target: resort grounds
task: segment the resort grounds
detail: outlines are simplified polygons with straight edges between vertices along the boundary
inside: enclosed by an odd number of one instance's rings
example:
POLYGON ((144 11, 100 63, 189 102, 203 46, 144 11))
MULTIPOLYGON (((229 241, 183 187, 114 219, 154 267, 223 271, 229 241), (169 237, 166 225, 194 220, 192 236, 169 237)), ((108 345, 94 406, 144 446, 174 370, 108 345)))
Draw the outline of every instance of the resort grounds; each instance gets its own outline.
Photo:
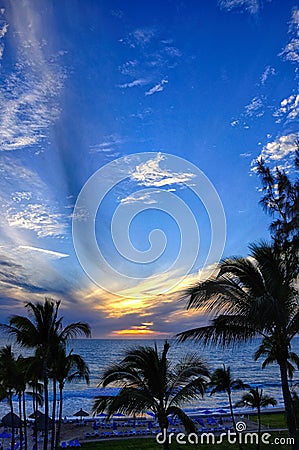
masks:
MULTIPOLYGON (((115 418, 109 422, 102 418, 69 419, 65 420, 62 426, 61 441, 61 448, 72 448, 79 447, 85 450, 108 450, 112 449, 133 450, 154 450, 163 449, 163 445, 156 442, 156 434, 160 429, 153 418, 143 416, 135 419, 123 417, 115 418)), ((184 433, 184 429, 178 421, 171 424, 169 431, 174 433, 170 447, 171 450, 186 449, 200 449, 204 450, 213 448, 221 450, 228 449, 234 450, 239 448, 238 444, 229 443, 225 437, 221 443, 217 443, 217 439, 224 430, 232 430, 232 423, 229 415, 218 416, 213 415, 209 416, 193 416, 193 420, 196 425, 199 441, 197 445, 186 440, 185 444, 177 442, 175 436, 180 432, 184 433), (215 433, 215 443, 208 441, 206 437, 200 440, 201 433, 215 433)), ((262 432, 271 434, 270 441, 274 449, 287 449, 292 447, 286 443, 288 435, 284 413, 277 408, 276 411, 270 413, 266 410, 262 415, 262 432), (276 444, 272 441, 276 438, 280 439, 276 444)), ((236 421, 246 422, 246 433, 255 432, 257 428, 257 418, 255 414, 236 415, 236 421)), ((247 449, 256 449, 256 443, 247 443, 242 446, 247 449)), ((39 438, 38 449, 42 448, 43 438, 41 432, 39 438)), ((260 450, 269 448, 269 444, 260 443, 260 450)), ((30 438, 28 448, 33 448, 33 437, 29 434, 30 438)), ((9 448, 9 441, 2 442, 4 450, 9 448)))

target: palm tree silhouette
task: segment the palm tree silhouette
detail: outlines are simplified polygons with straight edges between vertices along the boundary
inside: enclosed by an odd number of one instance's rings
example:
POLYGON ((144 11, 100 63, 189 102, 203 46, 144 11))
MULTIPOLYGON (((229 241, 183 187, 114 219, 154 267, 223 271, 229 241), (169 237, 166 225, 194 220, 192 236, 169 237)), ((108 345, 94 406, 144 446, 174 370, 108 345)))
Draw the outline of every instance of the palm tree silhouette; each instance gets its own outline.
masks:
MULTIPOLYGON (((254 354, 254 360, 256 361, 262 357, 266 358, 262 363, 262 369, 266 368, 270 364, 278 363, 277 356, 279 353, 279 349, 277 346, 277 340, 275 334, 272 336, 265 336, 262 340, 260 345, 254 354)), ((296 353, 289 350, 287 360, 287 370, 289 379, 292 381, 295 370, 299 368, 299 358, 296 353)))
POLYGON ((257 450, 259 450, 260 446, 261 424, 261 409, 271 405, 272 406, 276 406, 277 402, 274 397, 268 396, 270 395, 263 394, 263 389, 260 389, 258 387, 250 388, 249 392, 245 393, 242 397, 240 401, 236 402, 235 407, 247 407, 249 406, 257 409, 258 429, 258 433, 257 450))
MULTIPOLYGON (((203 396, 208 378, 208 370, 201 358, 194 354, 187 354, 181 361, 177 361, 175 365, 171 364, 167 356, 170 347, 168 342, 165 342, 162 352, 158 351, 156 343, 154 347, 146 346, 139 346, 128 351, 120 363, 113 364, 104 371, 101 385, 104 387, 115 384, 121 387, 120 391, 115 397, 99 396, 94 400, 93 409, 94 414, 106 410, 109 418, 117 411, 127 414, 134 414, 144 413, 149 410, 155 414, 161 430, 167 430, 169 425, 167 416, 171 414, 178 417, 182 422, 187 431, 195 431, 194 423, 180 407, 187 401, 203 396)), ((163 449, 168 449, 169 445, 166 438, 163 449)))
POLYGON ((13 396, 16 387, 17 361, 13 352, 10 344, 6 346, 1 348, 0 351, 0 382, 2 386, 5 393, 5 397, 7 397, 9 402, 11 417, 11 427, 12 431, 11 448, 13 450, 15 445, 15 428, 14 417, 13 396))
POLYGON ((210 325, 182 332, 178 335, 180 340, 192 339, 199 340, 206 344, 211 343, 226 346, 247 341, 256 336, 272 340, 275 357, 271 356, 272 360, 277 362, 280 370, 280 375, 287 422, 289 433, 295 442, 292 448, 297 449, 298 445, 296 426, 296 421, 288 379, 289 360, 292 340, 299 330, 299 314, 298 293, 295 283, 299 268, 289 264, 287 259, 281 251, 277 251, 274 247, 262 242, 263 243, 250 245, 250 256, 246 258, 232 258, 226 259, 219 264, 219 270, 218 274, 189 288, 185 293, 189 297, 188 308, 200 309, 214 315, 210 325))
POLYGON ((211 391, 211 395, 218 392, 225 392, 228 396, 230 412, 234 429, 237 432, 235 419, 233 410, 232 395, 232 390, 239 390, 248 388, 248 385, 244 383, 241 379, 235 379, 232 377, 230 367, 223 366, 222 368, 218 368, 212 373, 211 378, 210 386, 212 387, 211 391))
MULTIPOLYGON (((25 306, 29 313, 30 317, 15 315, 10 318, 9 325, 2 324, 2 328, 15 337, 17 342, 23 347, 34 348, 38 351, 41 358, 43 367, 42 371, 44 390, 45 417, 49 418, 49 406, 48 389, 50 365, 50 359, 57 350, 60 344, 65 344, 68 339, 80 335, 90 336, 90 328, 88 324, 80 322, 72 323, 63 328, 62 317, 58 317, 60 301, 54 301, 46 297, 44 303, 33 303, 29 302, 25 306)), ((44 450, 47 450, 48 430, 48 421, 46 418, 45 425, 44 450)))
POLYGON ((55 445, 55 449, 57 450, 59 445, 61 426, 62 421, 63 403, 63 391, 65 384, 80 380, 85 380, 86 383, 89 384, 89 376, 90 374, 89 369, 83 358, 78 354, 73 354, 71 350, 71 352, 67 353, 65 347, 61 346, 58 351, 56 355, 55 363, 53 369, 56 373, 55 377, 58 383, 59 387, 59 397, 60 401, 59 406, 59 413, 58 422, 55 445))

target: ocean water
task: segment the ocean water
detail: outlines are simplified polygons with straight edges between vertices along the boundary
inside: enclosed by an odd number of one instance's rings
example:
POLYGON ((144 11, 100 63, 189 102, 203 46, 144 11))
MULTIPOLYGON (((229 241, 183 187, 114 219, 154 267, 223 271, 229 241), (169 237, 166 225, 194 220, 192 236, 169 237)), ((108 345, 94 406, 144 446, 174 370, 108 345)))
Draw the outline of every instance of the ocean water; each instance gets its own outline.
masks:
MULTIPOLYGON (((208 366, 212 370, 224 364, 230 366, 234 378, 240 378, 246 383, 264 388, 264 392, 275 397, 279 407, 283 405, 279 373, 278 367, 274 365, 270 366, 263 370, 261 367, 262 361, 253 361, 253 355, 260 341, 257 339, 252 342, 240 346, 234 349, 208 348, 203 348, 200 344, 191 342, 179 343, 172 341, 169 353, 169 357, 174 364, 187 352, 195 352, 202 356, 208 366)), ((124 340, 116 339, 112 340, 94 339, 76 339, 70 342, 69 347, 74 353, 78 353, 84 358, 90 369, 91 375, 89 387, 83 382, 67 384, 64 391, 64 404, 63 415, 71 416, 81 407, 90 413, 93 399, 99 391, 98 387, 103 369, 112 362, 119 361, 126 350, 137 345, 153 345, 155 340, 124 340)), ((185 406, 186 410, 194 410, 198 408, 224 408, 228 406, 225 394, 219 394, 211 396, 207 393, 205 397, 185 406)), ((1 401, 0 406, 0 417, 8 412, 9 408, 6 401, 1 401)), ((295 337, 293 343, 293 350, 299 353, 299 337, 295 337)), ((233 394, 233 400, 238 401, 243 393, 236 390, 233 394)), ((158 348, 162 349, 164 340, 156 340, 158 348)), ((299 375, 295 373, 293 384, 299 381, 299 375)), ((32 413, 31 402, 28 401, 28 412, 32 413)), ((0 346, 7 344, 4 340, 0 339, 0 346)), ((13 346, 16 354, 20 351, 17 346, 13 346)), ((22 350, 24 356, 29 353, 22 350)), ((53 397, 50 391, 50 399, 53 397)))

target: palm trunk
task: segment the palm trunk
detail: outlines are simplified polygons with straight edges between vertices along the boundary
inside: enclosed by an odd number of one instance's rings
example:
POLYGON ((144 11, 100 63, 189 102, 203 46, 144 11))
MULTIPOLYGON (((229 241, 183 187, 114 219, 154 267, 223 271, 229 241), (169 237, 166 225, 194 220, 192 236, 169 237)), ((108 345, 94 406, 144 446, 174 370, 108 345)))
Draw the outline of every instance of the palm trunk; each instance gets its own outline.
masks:
POLYGON ((231 417, 232 419, 233 427, 236 433, 236 425, 233 409, 232 403, 231 394, 232 393, 228 392, 229 405, 231 417))
POLYGON ((163 448, 164 450, 168 450, 170 449, 167 432, 168 426, 168 421, 167 416, 163 417, 158 417, 158 421, 162 434, 165 429, 165 433, 166 437, 165 442, 163 442, 163 448))
POLYGON ((18 394, 18 405, 19 409, 20 425, 20 449, 22 450, 23 448, 23 435, 22 418, 22 394, 20 391, 18 394))
POLYGON ((24 446, 25 450, 27 450, 28 446, 27 435, 27 422, 26 409, 25 392, 23 391, 22 395, 23 407, 23 411, 24 429, 24 446))
POLYGON ((297 434, 296 423, 296 418, 291 395, 288 382, 287 365, 285 361, 280 361, 279 363, 281 380, 283 397, 284 401, 286 418, 288 428, 290 437, 294 439, 294 444, 292 444, 292 450, 299 450, 299 446, 297 434))
POLYGON ((34 435, 35 449, 37 450, 38 446, 37 448, 38 441, 37 443, 37 387, 34 383, 33 388, 33 403, 34 421, 34 435))
POLYGON ((49 408, 48 387, 48 374, 47 359, 45 359, 43 363, 43 372, 44 392, 45 412, 45 422, 44 435, 44 439, 43 450, 47 450, 48 439, 49 423, 49 408))
POLYGON ((62 421, 63 405, 63 383, 59 383, 59 397, 60 401, 59 406, 59 413, 57 430, 56 437, 55 450, 57 450, 59 445, 61 428, 62 421))
POLYGON ((55 431, 56 425, 55 421, 56 415, 56 395, 57 397, 56 390, 56 379, 54 375, 53 380, 53 396, 52 415, 52 427, 51 446, 51 450, 54 450, 55 440, 55 431))
POLYGON ((10 387, 9 390, 9 402, 11 413, 11 424, 12 434, 11 445, 11 449, 14 450, 15 442, 15 435, 14 418, 13 402, 12 399, 12 391, 10 387))
POLYGON ((240 450, 242 450, 242 446, 240 442, 239 441, 239 436, 240 434, 237 429, 234 415, 232 401, 231 397, 231 393, 232 392, 228 391, 229 404, 231 416, 234 430, 237 436, 238 444, 240 450))
POLYGON ((260 444, 261 430, 261 410, 259 405, 257 408, 257 412, 258 428, 258 435, 257 450, 261 449, 260 448, 260 444))

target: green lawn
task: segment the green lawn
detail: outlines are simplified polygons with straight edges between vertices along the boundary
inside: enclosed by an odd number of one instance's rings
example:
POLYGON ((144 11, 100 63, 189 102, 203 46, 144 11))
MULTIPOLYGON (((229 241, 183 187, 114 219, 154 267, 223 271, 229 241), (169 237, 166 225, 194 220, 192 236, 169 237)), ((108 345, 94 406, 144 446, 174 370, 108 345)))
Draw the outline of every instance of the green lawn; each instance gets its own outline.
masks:
MULTIPOLYGON (((261 421, 262 425, 266 426, 270 425, 270 428, 287 428, 285 416, 283 413, 273 413, 271 414, 265 414, 261 416, 261 421)), ((258 416, 254 415, 249 417, 253 421, 257 421, 257 417, 258 416)))
MULTIPOLYGON (((138 438, 134 439, 122 439, 82 444, 82 450, 114 450, 118 449, 125 450, 163 450, 163 446, 158 444, 155 440, 155 438, 138 438)), ((202 450, 209 450, 212 448, 216 450, 240 450, 237 445, 230 444, 227 442, 223 442, 220 444, 202 444, 196 445, 188 444, 184 445, 176 443, 171 444, 171 450, 177 450, 181 449, 189 450, 193 450, 197 449, 202 450)), ((284 443, 274 445, 274 449, 289 449, 292 447, 284 443)), ((276 437, 287 437, 286 433, 272 433, 271 438, 272 440, 276 437)), ((256 445, 248 444, 246 445, 242 444, 244 449, 252 450, 256 450, 256 445)), ((260 448, 263 450, 269 449, 269 445, 261 444, 260 448)))

